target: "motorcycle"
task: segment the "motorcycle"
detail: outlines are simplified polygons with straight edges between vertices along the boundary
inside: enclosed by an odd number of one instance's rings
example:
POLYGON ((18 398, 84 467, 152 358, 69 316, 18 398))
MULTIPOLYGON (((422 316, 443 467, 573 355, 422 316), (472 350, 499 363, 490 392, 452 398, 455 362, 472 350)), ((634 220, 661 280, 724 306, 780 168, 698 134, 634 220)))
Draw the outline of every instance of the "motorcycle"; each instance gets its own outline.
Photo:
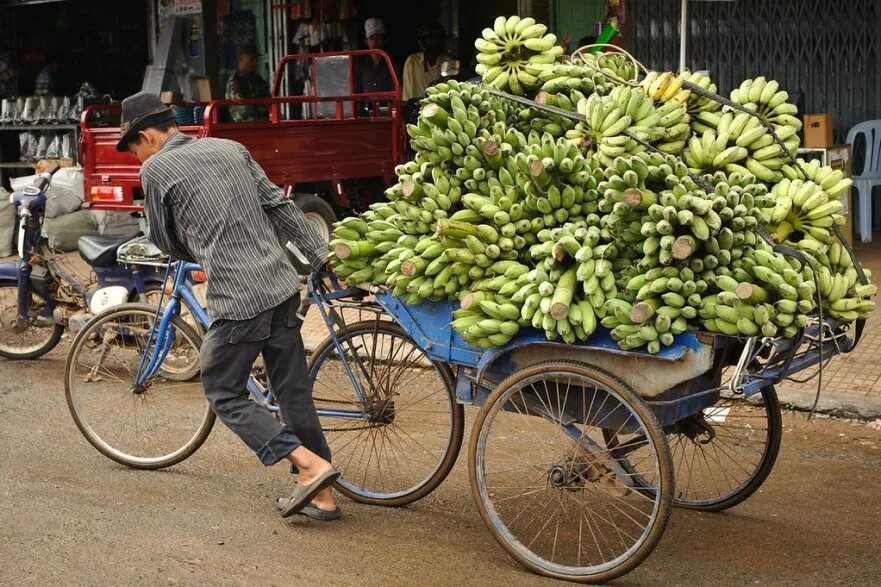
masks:
POLYGON ((32 185, 10 194, 10 202, 16 209, 16 215, 19 221, 18 240, 19 260, 0 264, 0 357, 11 359, 33 359, 48 353, 57 345, 66 327, 77 333, 95 315, 113 306, 132 301, 157 304, 161 294, 165 275, 161 268, 124 264, 117 262, 117 250, 123 245, 143 236, 140 232, 121 236, 89 235, 81 237, 78 242, 79 255, 90 267, 96 278, 97 287, 93 289, 79 280, 72 271, 63 266, 62 256, 51 250, 41 233, 46 201, 52 178, 59 166, 37 177, 32 185))

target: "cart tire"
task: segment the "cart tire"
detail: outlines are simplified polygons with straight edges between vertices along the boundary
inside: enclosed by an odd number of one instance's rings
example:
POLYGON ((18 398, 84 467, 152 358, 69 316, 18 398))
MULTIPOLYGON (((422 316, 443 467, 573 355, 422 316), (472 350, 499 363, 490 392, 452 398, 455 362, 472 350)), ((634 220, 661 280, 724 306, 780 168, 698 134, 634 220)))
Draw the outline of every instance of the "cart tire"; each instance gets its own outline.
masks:
POLYGON ((606 583, 634 569, 653 551, 662 535, 670 514, 674 483, 669 451, 663 431, 651 410, 626 383, 601 369, 578 362, 552 361, 539 363, 518 371, 499 384, 484 403, 473 426, 469 454, 469 469, 472 492, 482 518, 493 537, 513 558, 532 571, 548 577, 585 583, 606 583), (641 469, 652 469, 653 489, 650 497, 626 486, 620 465, 604 448, 602 428, 595 425, 615 426, 619 435, 625 430, 633 430, 632 446, 647 446, 655 459, 640 462, 641 469), (573 417, 563 425, 563 414, 573 417), (531 453, 539 457, 532 461, 526 460, 531 453), (538 517, 544 512, 550 512, 546 519, 538 517), (581 442, 573 441, 575 433, 581 442))
MULTIPOLYGON (((366 411, 360 403, 342 368, 333 339, 327 337, 311 354, 308 366, 316 408, 359 409, 365 411, 364 417, 355 420, 321 416, 322 426, 336 465, 343 474, 334 487, 356 502, 393 507, 406 505, 421 499, 438 487, 452 469, 461 447, 464 430, 464 409, 457 401, 452 371, 446 364, 429 360, 426 353, 396 324, 387 320, 367 320, 348 325, 336 332, 337 339, 350 357, 353 348, 362 348, 359 358, 367 360, 364 366, 376 381, 393 381, 398 389, 392 396, 384 395, 371 407, 375 417, 389 420, 383 424, 369 423, 366 411), (387 352, 398 360, 383 362, 381 356, 387 352), (400 365, 413 367, 401 372, 400 365), (382 473, 383 465, 392 469, 382 473), (389 398, 393 409, 387 410, 389 398), (436 444, 436 452, 429 448, 436 444), (433 404, 436 410, 427 410, 433 404)), ((368 383, 364 377, 355 375, 363 390, 368 383)), ((380 386, 379 393, 388 392, 380 386)))
POLYGON ((708 409, 714 411, 708 414, 704 409, 702 417, 709 418, 716 435, 712 440, 702 434, 686 433, 680 423, 666 429, 672 457, 677 488, 673 503, 677 507, 705 511, 720 511, 736 506, 751 496, 769 476, 778 456, 782 437, 782 417, 774 386, 768 386, 755 396, 758 401, 747 404, 742 398, 731 399, 721 398, 708 409), (714 414, 725 418, 720 422, 711 422, 714 414))
POLYGON ((294 196, 294 201, 303 213, 308 223, 325 242, 329 242, 333 229, 333 225, 336 221, 336 213, 327 201, 316 195, 312 194, 298 194, 294 196))

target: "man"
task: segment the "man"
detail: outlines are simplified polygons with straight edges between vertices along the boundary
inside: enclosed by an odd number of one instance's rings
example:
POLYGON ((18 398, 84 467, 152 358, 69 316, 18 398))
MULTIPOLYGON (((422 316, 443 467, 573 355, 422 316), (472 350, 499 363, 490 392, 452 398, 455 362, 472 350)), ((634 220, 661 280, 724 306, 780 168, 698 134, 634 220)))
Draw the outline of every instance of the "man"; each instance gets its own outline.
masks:
MULTIPOLYGON (((371 54, 358 66, 357 85, 358 93, 366 93, 392 91, 394 86, 390 70, 385 61, 379 54, 371 54)), ((386 32, 383 21, 378 18, 370 18, 365 21, 365 36, 368 49, 377 50, 385 50, 386 44, 386 32)))
MULTIPOLYGON (((256 47, 252 44, 247 44, 240 47, 238 51, 238 69, 227 81, 225 95, 227 100, 238 100, 264 98, 271 97, 267 82, 256 72, 258 53, 256 47)), ((259 105, 229 106, 230 119, 235 122, 262 121, 268 120, 268 107, 259 105)))
POLYGON ((330 453, 313 403, 300 331, 298 277, 279 242, 291 241, 305 253, 316 271, 321 271, 326 261, 326 246, 310 228, 301 211, 269 179, 243 146, 233 141, 211 138, 197 140, 178 131, 173 112, 155 95, 143 91, 122 101, 121 137, 116 149, 131 152, 142 162, 141 180, 146 196, 145 208, 150 227, 150 239, 161 249, 176 258, 199 262, 208 275, 207 306, 211 323, 200 350, 203 389, 216 415, 268 466, 287 458, 299 472, 297 487, 290 498, 278 501, 284 518, 298 512, 320 520, 334 519, 341 516, 329 487, 340 474, 330 463, 330 453), (253 362, 262 353, 271 387, 278 400, 284 424, 278 423, 268 411, 248 399, 246 384, 253 362))
POLYGON ((404 65, 402 98, 405 102, 409 100, 419 99, 425 96, 425 90, 441 78, 441 65, 444 60, 444 50, 446 39, 445 29, 440 24, 430 24, 421 27, 418 33, 418 41, 422 51, 409 56, 404 65))

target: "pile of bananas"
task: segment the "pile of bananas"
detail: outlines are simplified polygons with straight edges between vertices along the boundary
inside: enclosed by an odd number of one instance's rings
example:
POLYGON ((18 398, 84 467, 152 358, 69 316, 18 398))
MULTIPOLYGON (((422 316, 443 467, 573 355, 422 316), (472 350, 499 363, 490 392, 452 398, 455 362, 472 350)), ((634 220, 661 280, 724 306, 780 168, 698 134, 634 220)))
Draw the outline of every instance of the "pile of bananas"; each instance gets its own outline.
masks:
POLYGON ((522 19, 517 15, 509 17, 498 16, 492 28, 485 28, 482 32, 482 37, 475 41, 478 62, 477 73, 483 77, 483 81, 496 89, 509 90, 513 93, 518 94, 534 90, 539 84, 538 76, 562 54, 563 50, 557 43, 556 36, 547 32, 547 27, 528 17, 522 19))
POLYGON ((773 81, 748 80, 732 94, 733 100, 765 118, 727 108, 681 86, 687 81, 712 91, 712 80, 700 74, 655 74, 638 85, 620 81, 637 77, 627 57, 582 54, 569 62, 558 62, 543 25, 515 18, 500 18, 476 45, 485 48, 481 69, 502 68, 508 77, 488 83, 586 117, 583 123, 518 105, 490 94, 484 87, 452 81, 430 87, 417 124, 407 126, 416 158, 396 168, 398 181, 386 191, 388 201, 371 205, 364 214, 337 222, 330 245, 332 266, 346 282, 382 284, 409 304, 441 300, 459 300, 451 325, 467 343, 480 347, 504 345, 526 327, 567 343, 586 339, 602 324, 622 348, 658 352, 690 327, 735 336, 794 336, 819 310, 846 322, 865 317, 874 306, 875 286, 860 284, 855 266, 832 234, 851 181, 827 166, 789 159, 798 142, 792 107, 773 81), (806 266, 777 252, 759 237, 761 225, 779 242, 801 250, 809 262, 806 266))

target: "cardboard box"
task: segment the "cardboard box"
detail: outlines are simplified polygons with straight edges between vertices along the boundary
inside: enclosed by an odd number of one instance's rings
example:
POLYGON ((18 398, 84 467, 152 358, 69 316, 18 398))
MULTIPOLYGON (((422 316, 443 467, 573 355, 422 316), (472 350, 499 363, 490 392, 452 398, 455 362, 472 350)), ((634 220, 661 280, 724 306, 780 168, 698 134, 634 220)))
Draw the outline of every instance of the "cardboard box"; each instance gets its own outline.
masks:
POLYGON ((803 147, 812 148, 824 148, 833 146, 832 118, 830 113, 821 113, 817 114, 808 114, 804 115, 804 127, 803 132, 804 136, 803 147))
POLYGON ((166 104, 170 104, 179 103, 182 97, 180 93, 171 91, 164 91, 160 93, 160 98, 162 102, 166 104))
POLYGON ((199 102, 209 102, 219 96, 219 94, 214 87, 215 85, 209 77, 197 77, 195 80, 197 88, 196 96, 199 102))

